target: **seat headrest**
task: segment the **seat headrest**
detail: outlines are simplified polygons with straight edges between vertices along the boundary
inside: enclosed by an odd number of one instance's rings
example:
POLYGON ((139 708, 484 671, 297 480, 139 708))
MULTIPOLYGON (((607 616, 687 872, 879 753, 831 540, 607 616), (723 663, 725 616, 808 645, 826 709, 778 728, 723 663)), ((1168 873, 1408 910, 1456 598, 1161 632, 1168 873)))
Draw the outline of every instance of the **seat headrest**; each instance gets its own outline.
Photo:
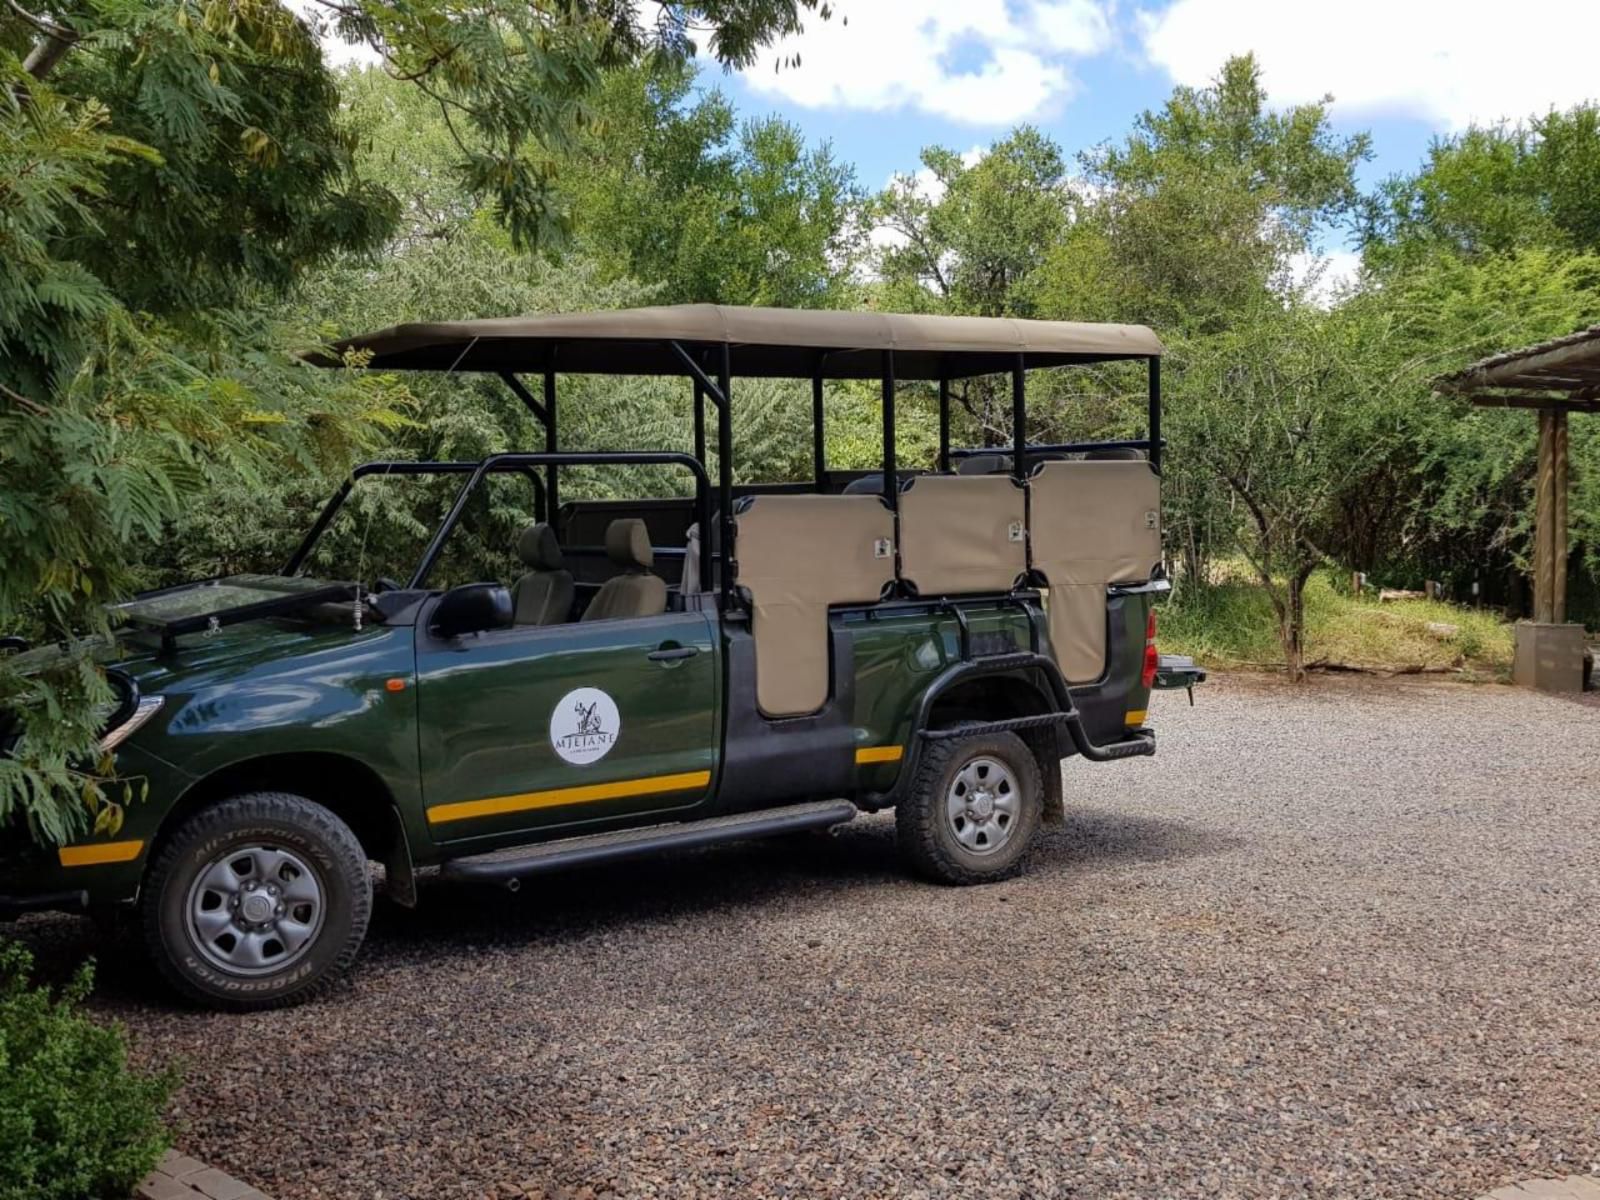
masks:
POLYGON ((619 566, 649 570, 653 565, 653 550, 645 522, 637 518, 624 518, 611 521, 606 534, 606 551, 610 561, 619 566))
POLYGON ((528 567, 535 570, 560 570, 563 564, 563 557, 559 542, 552 527, 546 523, 534 523, 524 528, 518 538, 516 545, 517 556, 528 567))
POLYGON ((983 475, 1005 473, 1011 471, 1011 459, 1010 455, 993 454, 972 455, 958 460, 955 472, 959 475, 983 475))

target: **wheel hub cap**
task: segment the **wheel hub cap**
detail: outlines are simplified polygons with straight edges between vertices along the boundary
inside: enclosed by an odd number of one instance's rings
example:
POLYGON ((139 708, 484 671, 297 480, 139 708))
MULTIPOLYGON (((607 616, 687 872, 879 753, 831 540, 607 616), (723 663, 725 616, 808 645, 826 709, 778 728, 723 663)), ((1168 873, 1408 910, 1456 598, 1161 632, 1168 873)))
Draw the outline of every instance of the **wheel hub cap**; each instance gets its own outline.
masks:
POLYGON ((326 898, 319 874, 297 853, 274 845, 252 845, 225 850, 204 866, 190 888, 185 911, 188 932, 199 953, 213 965, 237 976, 277 973, 303 956, 311 948, 324 923, 326 898))
POLYGON ((264 923, 274 915, 275 906, 271 898, 264 892, 257 891, 245 896, 242 902, 240 914, 247 923, 264 923))
POLYGON ((973 854, 985 855, 996 852, 1009 841, 1020 812, 1021 796, 1017 780, 1007 766, 996 758, 980 755, 968 760, 957 770, 947 793, 946 816, 950 829, 962 847, 973 854))

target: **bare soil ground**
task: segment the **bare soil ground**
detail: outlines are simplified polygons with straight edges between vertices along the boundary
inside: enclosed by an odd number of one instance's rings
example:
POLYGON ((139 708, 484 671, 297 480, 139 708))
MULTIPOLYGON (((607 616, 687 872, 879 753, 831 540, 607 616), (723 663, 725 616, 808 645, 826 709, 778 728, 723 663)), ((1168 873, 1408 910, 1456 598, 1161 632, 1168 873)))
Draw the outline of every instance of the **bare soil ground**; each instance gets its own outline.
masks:
POLYGON ((982 889, 940 890, 902 877, 887 819, 862 820, 831 839, 736 847, 552 879, 517 894, 432 885, 415 914, 384 907, 350 985, 315 1006, 245 1018, 177 1009, 138 965, 73 918, 30 918, 17 928, 54 973, 98 950, 101 1010, 127 1023, 140 1056, 182 1061, 188 1075, 175 1112, 182 1147, 279 1197, 879 1197, 1468 1197, 1520 1178, 1597 1171, 1600 1155, 1600 708, 1499 687, 1321 678, 1302 690, 1242 677, 1208 683, 1192 710, 1181 695, 1159 697, 1152 718, 1163 740, 1156 759, 1100 766, 1069 762, 1067 824, 1047 829, 1023 878, 982 889))

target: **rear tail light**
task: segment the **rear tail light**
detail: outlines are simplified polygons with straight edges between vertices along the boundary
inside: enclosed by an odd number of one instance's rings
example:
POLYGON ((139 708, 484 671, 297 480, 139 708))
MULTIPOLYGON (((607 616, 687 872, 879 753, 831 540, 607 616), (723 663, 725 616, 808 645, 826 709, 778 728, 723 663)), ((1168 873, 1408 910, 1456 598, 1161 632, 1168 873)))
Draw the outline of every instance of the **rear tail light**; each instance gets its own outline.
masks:
POLYGON ((1158 653, 1156 645, 1157 622, 1155 612, 1152 608, 1147 619, 1146 640, 1141 677, 1141 686, 1148 691, 1153 687, 1158 667, 1158 653))

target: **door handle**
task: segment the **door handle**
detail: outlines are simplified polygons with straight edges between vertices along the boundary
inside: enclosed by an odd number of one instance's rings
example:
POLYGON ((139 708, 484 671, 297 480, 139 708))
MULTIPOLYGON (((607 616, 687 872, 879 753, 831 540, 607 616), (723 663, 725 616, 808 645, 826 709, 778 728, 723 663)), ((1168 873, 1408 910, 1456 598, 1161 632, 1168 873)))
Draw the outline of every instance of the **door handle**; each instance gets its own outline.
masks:
POLYGON ((692 657, 699 652, 696 646, 664 646, 648 653, 647 657, 650 661, 659 662, 668 662, 680 660, 692 657))

